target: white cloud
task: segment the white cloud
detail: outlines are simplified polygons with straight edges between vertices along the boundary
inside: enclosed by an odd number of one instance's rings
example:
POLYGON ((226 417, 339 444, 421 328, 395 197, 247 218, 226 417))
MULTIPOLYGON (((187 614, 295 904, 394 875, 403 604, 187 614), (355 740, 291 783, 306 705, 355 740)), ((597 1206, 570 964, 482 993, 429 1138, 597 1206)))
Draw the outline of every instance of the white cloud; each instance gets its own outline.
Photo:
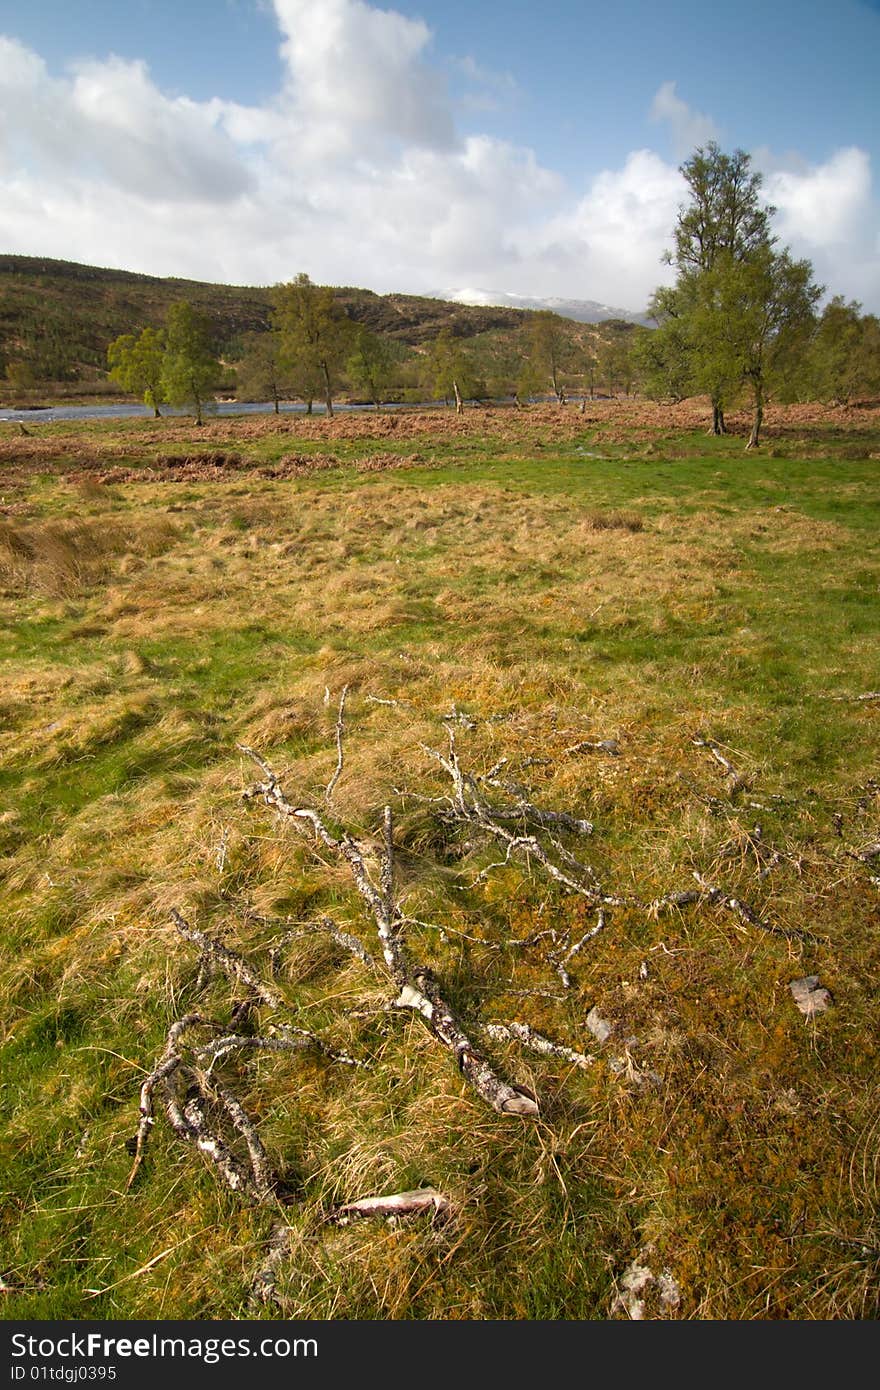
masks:
POLYGON ((96 190, 125 189, 138 200, 154 198, 163 203, 181 201, 228 202, 252 187, 252 177, 231 139, 224 133, 218 106, 165 97, 153 84, 144 64, 126 62, 113 56, 101 63, 93 61, 76 66, 68 77, 53 80, 40 58, 15 41, 0 36, 0 166, 10 172, 26 170, 30 176, 45 179, 50 186, 74 184, 84 176, 94 182, 96 190))
POLYGON ((672 133, 674 152, 677 158, 684 159, 695 149, 719 138, 719 131, 711 117, 691 107, 677 95, 675 81, 667 81, 661 85, 654 97, 650 113, 651 119, 656 122, 668 122, 672 133))
POLYGON ((289 73, 287 95, 299 136, 312 154, 325 157, 343 155, 387 138, 419 146, 448 148, 455 144, 454 126, 442 81, 422 60, 432 34, 425 24, 392 11, 374 8, 357 0, 273 0, 283 37, 282 51, 289 73))
MULTIPOLYGON (((455 129, 453 100, 430 62, 431 35, 425 23, 354 0, 274 0, 285 67, 284 84, 272 101, 252 107, 216 99, 201 102, 162 93, 144 64, 111 57, 80 63, 61 76, 52 76, 38 55, 0 35, 0 248, 164 274, 267 285, 305 271, 319 282, 432 293, 439 285, 506 284, 518 295, 593 299, 638 310, 669 273, 660 263, 687 188, 676 168, 648 149, 632 152, 620 168, 604 170, 578 196, 530 151, 485 134, 463 136, 455 129)), ((880 291, 867 155, 851 149, 813 170, 766 165, 768 194, 780 207, 780 228, 800 254, 821 254, 853 268, 880 291)), ((691 111, 668 83, 657 92, 655 111, 682 132, 707 138, 709 119, 691 111)), ((491 88, 492 73, 464 59, 463 77, 491 88)), ((841 291, 867 299, 867 292, 844 280, 841 291)), ((841 285, 841 275, 821 271, 830 284, 841 285)))
POLYGON ((601 172, 593 181, 587 193, 573 209, 552 220, 536 234, 536 248, 547 262, 558 256, 565 274, 557 278, 553 292, 573 294, 573 283, 577 283, 577 293, 638 310, 643 309, 653 289, 670 275, 660 262, 664 251, 669 246, 677 210, 687 191, 681 174, 648 149, 631 153, 622 170, 601 172))
POLYGON ((829 160, 817 165, 780 163, 767 151, 758 151, 754 163, 763 170, 766 199, 778 209, 773 225, 783 244, 788 244, 796 256, 812 260, 817 281, 827 284, 828 292, 866 300, 870 306, 880 307, 880 244, 877 239, 878 207, 873 193, 870 160, 867 152, 853 146, 836 151, 829 160))

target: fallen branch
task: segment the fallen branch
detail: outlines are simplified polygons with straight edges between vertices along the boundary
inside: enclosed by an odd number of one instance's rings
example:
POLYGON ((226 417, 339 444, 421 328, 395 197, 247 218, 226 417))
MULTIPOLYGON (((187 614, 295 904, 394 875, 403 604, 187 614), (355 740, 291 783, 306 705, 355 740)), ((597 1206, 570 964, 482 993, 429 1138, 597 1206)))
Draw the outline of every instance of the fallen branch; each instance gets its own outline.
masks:
POLYGON ((377 850, 380 866, 380 883, 378 888, 371 878, 360 847, 348 833, 337 838, 330 833, 318 813, 311 808, 292 805, 269 765, 249 747, 238 745, 260 766, 266 780, 244 793, 246 799, 260 798, 305 833, 311 831, 321 844, 347 861, 356 887, 374 918, 385 964, 399 991, 393 1007, 411 1009, 422 1017, 436 1038, 451 1050, 462 1073, 480 1096, 501 1114, 537 1115, 538 1101, 524 1088, 504 1082, 476 1049, 428 971, 413 969, 408 960, 402 934, 404 919, 394 899, 394 867, 393 822, 391 807, 384 808, 383 843, 377 850))
POLYGON ((482 1031, 494 1041, 516 1041, 542 1056, 556 1058, 570 1063, 587 1071, 595 1062, 595 1058, 554 1042, 524 1023, 513 1021, 508 1023, 489 1023, 482 1026, 482 1031))
POLYGON ((789 939, 797 939, 814 941, 818 939, 811 933, 803 929, 786 927, 766 921, 749 903, 707 882, 701 874, 694 872, 693 876, 702 889, 701 900, 725 907, 737 915, 746 924, 760 929, 771 934, 789 939))
POLYGON ((333 1209, 326 1217, 327 1223, 344 1224, 353 1217, 393 1217, 418 1215, 430 1213, 435 1220, 448 1218, 452 1210, 451 1200, 436 1188, 428 1187, 387 1195, 361 1198, 333 1209))
POLYGON ((620 755, 620 746, 617 740, 607 739, 607 740, 592 741, 586 740, 582 741, 567 747, 562 751, 567 755, 575 755, 586 752, 603 752, 615 757, 620 755))
POLYGON ((731 795, 747 785, 745 779, 741 777, 734 767, 722 752, 719 744, 711 738, 704 739, 695 736, 692 740, 693 745, 699 748, 706 748, 714 759, 724 770, 726 774, 732 781, 729 789, 731 795))
POLYGON ((203 955, 216 965, 228 976, 241 982, 263 1002, 273 1009, 281 1009, 283 1002, 281 997, 261 980, 250 968, 241 956, 215 939, 190 926, 175 908, 170 914, 178 931, 184 938, 199 946, 203 955))
POLYGON ((325 792, 325 799, 329 804, 334 789, 342 772, 344 756, 343 749, 344 721, 345 703, 349 687, 347 683, 343 688, 341 693, 336 727, 337 765, 325 792))

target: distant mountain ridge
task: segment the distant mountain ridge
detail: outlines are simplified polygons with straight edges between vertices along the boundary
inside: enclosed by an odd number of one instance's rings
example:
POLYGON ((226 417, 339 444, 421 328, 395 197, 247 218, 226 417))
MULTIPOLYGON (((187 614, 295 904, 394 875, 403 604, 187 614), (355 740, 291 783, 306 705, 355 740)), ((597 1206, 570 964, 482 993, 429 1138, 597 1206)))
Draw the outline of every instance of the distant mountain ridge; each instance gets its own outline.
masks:
POLYGON ((557 297, 538 298, 519 295, 511 292, 488 290, 477 288, 445 290, 441 298, 464 305, 486 307, 501 307, 534 311, 550 311, 577 322, 595 324, 611 320, 617 320, 652 328, 653 322, 646 313, 638 313, 590 300, 582 300, 557 297))

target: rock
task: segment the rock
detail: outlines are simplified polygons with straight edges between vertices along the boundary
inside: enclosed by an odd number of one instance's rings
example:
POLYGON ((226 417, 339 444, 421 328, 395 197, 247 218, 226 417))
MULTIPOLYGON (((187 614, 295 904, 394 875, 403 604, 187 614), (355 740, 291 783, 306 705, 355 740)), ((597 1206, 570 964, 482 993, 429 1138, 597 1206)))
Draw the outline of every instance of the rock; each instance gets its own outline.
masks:
POLYGON ((668 1269, 663 1270, 658 1277, 647 1264, 640 1263, 640 1259, 650 1258, 655 1252, 649 1244, 626 1269, 620 1279, 619 1291, 611 1306, 611 1316, 622 1314, 632 1320, 643 1320, 647 1317, 661 1317, 674 1312, 679 1308, 681 1301, 680 1287, 668 1269))
POLYGON ((789 982, 790 989, 799 1010, 807 1017, 826 1011, 833 1003, 832 995, 828 989, 820 986, 818 976, 812 975, 789 982))
POLYGON ((607 1041, 613 1031, 612 1025, 599 1014, 598 1009, 594 1006, 586 1016, 585 1022, 588 1029, 595 1039, 601 1044, 607 1041))

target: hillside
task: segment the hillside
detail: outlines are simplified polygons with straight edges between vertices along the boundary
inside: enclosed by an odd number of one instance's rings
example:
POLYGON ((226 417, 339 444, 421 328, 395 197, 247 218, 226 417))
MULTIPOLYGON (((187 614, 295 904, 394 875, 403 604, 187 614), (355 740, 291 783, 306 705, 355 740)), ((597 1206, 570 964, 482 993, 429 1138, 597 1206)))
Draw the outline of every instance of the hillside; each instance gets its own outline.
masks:
MULTIPOLYGON (((81 390, 104 380, 107 345, 121 334, 163 324, 169 306, 185 298, 208 315, 215 324, 217 349, 226 360, 236 358, 244 334, 270 327, 271 288, 219 285, 175 278, 162 278, 50 259, 8 255, 0 257, 0 377, 6 375, 14 387, 41 386, 46 383, 80 383, 81 390)), ((471 307, 436 299, 400 294, 379 295, 368 290, 346 287, 336 292, 349 317, 409 347, 419 347, 447 327, 458 337, 471 338, 488 332, 515 333, 527 318, 527 311, 483 306, 471 307)))

